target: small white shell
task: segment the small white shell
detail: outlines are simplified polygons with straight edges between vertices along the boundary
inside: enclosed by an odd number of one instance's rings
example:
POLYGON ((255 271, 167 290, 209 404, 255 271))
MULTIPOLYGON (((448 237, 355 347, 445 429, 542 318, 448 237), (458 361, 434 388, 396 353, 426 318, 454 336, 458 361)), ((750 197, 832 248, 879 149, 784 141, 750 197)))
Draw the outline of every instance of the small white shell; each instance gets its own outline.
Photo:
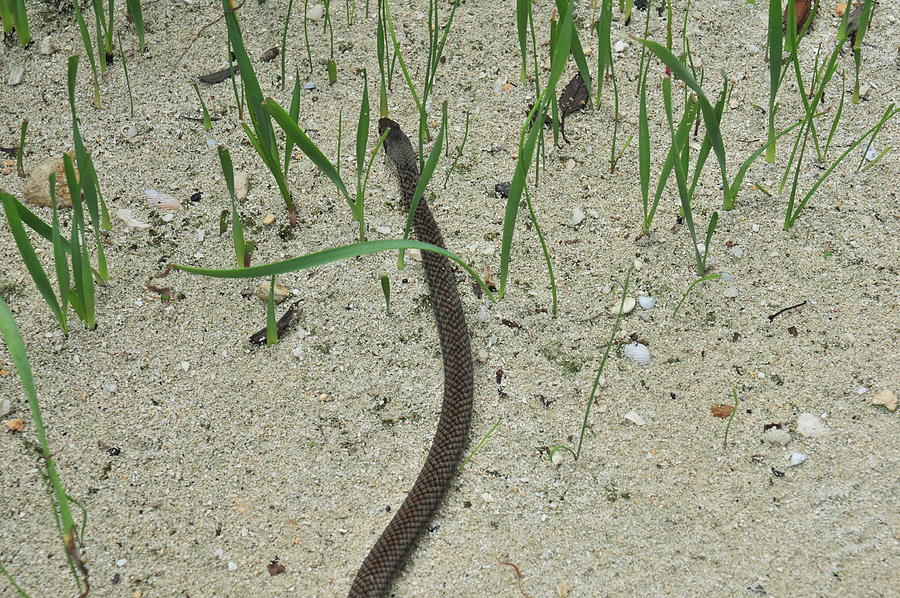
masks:
POLYGON ((656 304, 656 300, 651 296, 646 296, 642 295, 638 297, 638 301, 641 307, 646 310, 653 309, 656 304))
POLYGON ((180 209, 180 202, 172 196, 165 193, 159 192, 153 189, 148 189, 144 191, 144 196, 147 204, 151 209, 162 210, 170 210, 172 211, 180 209))
POLYGON ((622 417, 627 420, 639 426, 646 425, 646 420, 639 414, 636 411, 632 410, 622 417))
POLYGON ((625 314, 629 314, 634 310, 636 303, 635 299, 631 297, 626 297, 623 303, 620 299, 616 299, 613 305, 612 311, 613 315, 625 314), (619 311, 621 306, 621 312, 619 311))
POLYGON ((639 343, 629 343, 623 347, 623 352, 626 357, 641 365, 648 366, 652 364, 651 356, 648 347, 639 343))
POLYGON ((150 224, 139 221, 134 216, 132 210, 128 209, 118 209, 116 212, 116 216, 125 223, 128 227, 140 230, 146 230, 150 228, 150 224))

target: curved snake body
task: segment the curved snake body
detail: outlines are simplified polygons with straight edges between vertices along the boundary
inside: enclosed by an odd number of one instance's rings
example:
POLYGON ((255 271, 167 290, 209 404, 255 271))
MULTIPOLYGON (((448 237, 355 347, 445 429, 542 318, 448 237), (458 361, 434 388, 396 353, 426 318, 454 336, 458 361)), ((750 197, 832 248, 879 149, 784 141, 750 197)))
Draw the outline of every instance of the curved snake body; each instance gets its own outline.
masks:
MULTIPOLYGON (((349 598, 376 598, 386 595, 392 580, 419 536, 433 517, 459 464, 468 435, 473 403, 473 368, 468 330, 456 286, 455 275, 447 258, 434 252, 423 252, 422 257, 444 363, 444 391, 442 409, 436 433, 424 465, 408 495, 361 565, 349 593, 349 598)), ((419 177, 416 157, 409 140, 396 122, 383 117, 379 122, 379 132, 389 131, 383 142, 386 155, 396 169, 399 178, 404 210, 408 212, 419 177)), ((421 241, 444 247, 442 235, 426 203, 423 198, 418 204, 414 218, 414 228, 417 238, 421 241)))

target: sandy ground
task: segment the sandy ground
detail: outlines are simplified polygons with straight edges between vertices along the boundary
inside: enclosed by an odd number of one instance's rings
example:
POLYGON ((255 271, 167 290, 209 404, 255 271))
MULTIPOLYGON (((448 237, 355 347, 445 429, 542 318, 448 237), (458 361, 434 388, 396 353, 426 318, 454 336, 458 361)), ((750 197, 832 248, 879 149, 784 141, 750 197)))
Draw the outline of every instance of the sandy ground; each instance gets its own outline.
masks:
MULTIPOLYGON (((793 231, 781 231, 787 193, 768 197, 750 185, 774 189, 789 150, 783 142, 775 167, 759 163, 750 171, 735 210, 721 214, 709 268, 730 278, 698 285, 676 317, 672 309, 695 276, 688 232, 677 224, 674 186, 664 195, 650 242, 635 243, 641 218, 635 142, 610 174, 611 95, 598 111, 569 117, 570 145, 548 151, 545 174, 533 197, 559 279, 559 318, 551 319, 547 274, 535 233, 523 216, 518 226, 508 295, 497 305, 479 297, 459 278, 477 360, 473 440, 500 426, 460 476, 393 589, 394 596, 898 596, 898 415, 870 403, 879 390, 898 391, 898 125, 890 122, 877 143, 894 147, 878 166, 854 175, 859 151, 822 186, 793 231), (611 285, 635 265, 631 295, 652 294, 657 307, 625 316, 616 343, 638 338, 649 346, 654 364, 641 367, 613 349, 578 462, 550 463, 548 447, 576 443, 589 391, 613 324, 611 285), (723 449, 725 421, 710 414, 712 405, 729 402, 733 387, 742 400, 723 449), (828 433, 812 440, 795 433, 797 417, 806 411, 820 418, 828 433), (767 442, 763 429, 775 423, 791 433, 787 448, 767 442), (789 468, 791 452, 805 453, 807 462, 789 468), (641 427, 622 417, 633 410, 647 422, 641 427), (570 225, 574 208, 585 210, 585 221, 570 225), (806 304, 770 320, 771 313, 802 302, 806 304)), ((333 185, 301 157, 289 175, 301 218, 292 240, 277 236, 286 214, 273 180, 244 139, 229 83, 201 87, 215 126, 204 133, 191 81, 224 65, 225 25, 216 23, 186 51, 197 31, 218 14, 217 2, 144 2, 149 48, 140 56, 130 35, 125 38, 136 105, 132 120, 119 60, 102 80, 103 111, 90 107, 90 76, 84 59, 78 81, 79 116, 112 212, 126 206, 153 228, 136 232, 117 220, 109 239, 110 285, 98 291, 98 330, 62 336, 19 259, 6 225, 0 226, 1 289, 27 342, 50 442, 69 493, 89 511, 83 554, 90 569, 93 597, 335 596, 344 594, 362 558, 403 498, 428 451, 439 405, 441 361, 419 262, 398 273, 393 254, 375 255, 280 277, 301 302, 295 329, 276 347, 251 348, 246 338, 264 324, 264 305, 239 293, 257 283, 172 274, 166 281, 186 298, 164 306, 144 283, 170 261, 227 268, 233 259, 229 235, 218 237, 218 218, 228 199, 212 140, 229 146, 237 168, 250 175, 250 195, 241 207, 260 264, 354 241, 357 227, 333 185), (143 204, 148 187, 173 195, 184 203, 169 223, 143 204), (393 315, 386 316, 379 278, 386 273, 393 284, 393 315), (265 566, 276 558, 286 571, 272 578, 265 566), (270 211, 279 218, 271 228, 259 224, 270 211)), ((511 177, 522 111, 533 98, 520 80, 513 8, 469 0, 458 11, 431 103, 450 102, 452 147, 461 142, 465 110, 474 118, 459 167, 441 189, 450 160, 441 160, 430 196, 449 247, 480 269, 486 262, 497 277, 503 203, 490 190, 511 177)), ((34 426, 6 351, 0 353, 0 398, 12 400, 7 418, 26 418, 25 433, 0 433, 0 561, 33 596, 75 596, 29 441, 34 426)), ((83 50, 72 18, 30 1, 34 47, 0 46, 0 142, 15 146, 20 119, 29 118, 27 168, 72 147, 64 74, 67 55, 83 50), (36 44, 49 34, 62 51, 40 56, 36 44), (12 88, 5 81, 16 65, 25 65, 24 83, 12 88)), ((705 66, 711 95, 723 69, 736 83, 723 126, 731 175, 765 135, 768 76, 764 59, 766 6, 714 0, 693 11, 688 27, 692 50, 705 66)), ((297 16, 288 39, 288 64, 318 88, 304 94, 300 123, 331 157, 336 152, 338 111, 345 113, 342 172, 353 173, 352 139, 364 68, 377 74, 372 18, 346 26, 343 3, 335 3, 338 83, 327 86, 327 38, 312 30, 314 74, 309 75, 297 16)), ((900 4, 880 4, 864 52, 863 83, 873 84, 866 102, 847 106, 831 155, 837 155, 899 96, 900 4)), ((637 43, 643 12, 628 26, 615 22, 612 42, 627 42, 618 60, 623 140, 636 132, 637 43)), ((402 235, 396 185, 379 158, 373 171, 366 207, 370 239, 402 235)), ((239 14, 252 57, 278 43, 286 1, 247 2, 239 14)), ((419 86, 427 47, 425 5, 404 1, 392 6, 406 57, 419 86)), ((802 50, 807 73, 818 45, 831 45, 837 24, 829 1, 802 50)), ((655 65, 650 100, 656 177, 667 136, 655 65)), ((695 200, 701 227, 722 199, 712 159, 695 200)), ((391 116, 412 131, 414 105, 397 75, 390 99, 391 116)), ((265 91, 286 106, 289 94, 277 88, 278 62, 254 64, 265 91)), ((782 88, 782 127, 800 114, 792 79, 782 88)), ((588 2, 578 8, 582 37, 596 59, 588 2)), ((550 2, 538 3, 539 40, 546 43, 550 2)), ((14 173, 0 176, 0 187, 19 195, 23 183, 14 173)), ((810 163, 799 184, 806 190, 822 171, 810 163)), ((652 36, 664 40, 665 22, 652 13, 652 36)))

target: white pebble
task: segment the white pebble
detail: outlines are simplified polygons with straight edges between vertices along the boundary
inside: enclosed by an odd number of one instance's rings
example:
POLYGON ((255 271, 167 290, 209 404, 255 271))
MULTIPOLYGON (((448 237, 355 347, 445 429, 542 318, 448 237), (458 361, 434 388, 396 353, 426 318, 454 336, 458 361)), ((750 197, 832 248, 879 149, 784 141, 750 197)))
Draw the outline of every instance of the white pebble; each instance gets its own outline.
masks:
POLYGON ((213 555, 217 558, 222 559, 224 556, 224 550, 221 548, 217 548, 213 551, 213 555))
POLYGON ((614 50, 617 54, 622 52, 626 49, 628 45, 625 41, 621 40, 618 41, 614 43, 614 50))
POLYGON ((324 9, 323 5, 319 4, 314 4, 307 10, 307 15, 310 20, 318 20, 322 18, 324 14, 324 9))
POLYGON ((585 218, 585 213, 582 207, 578 207, 573 208, 570 220, 570 225, 574 227, 581 223, 585 218))
POLYGON ((124 208, 116 210, 116 216, 126 224, 129 228, 133 228, 139 230, 146 230, 150 228, 150 224, 137 220, 134 216, 132 210, 124 208))
POLYGON ((561 465, 564 461, 565 457, 562 450, 556 450, 551 457, 551 461, 553 465, 557 466, 561 465))
POLYGON ((213 149, 217 147, 218 143, 216 139, 211 138, 206 141, 208 148, 213 149))
POLYGON ((391 231, 389 227, 383 226, 377 226, 375 230, 380 234, 385 235, 389 235, 391 231))
POLYGON ((237 564, 230 560, 227 566, 229 571, 236 571, 238 567, 237 564))
POLYGON ((11 403, 9 399, 0 400, 0 417, 4 416, 11 411, 11 403))
POLYGON ((864 154, 865 160, 870 162, 874 160, 878 156, 878 152, 872 143, 870 142, 867 147, 864 154))
POLYGON ((648 347, 640 343, 629 343, 623 347, 623 352, 626 357, 641 365, 647 366, 652 365, 652 359, 648 347))
POLYGON ((123 567, 128 564, 128 559, 124 558, 115 561, 115 564, 119 567, 123 567))
POLYGON ((656 300, 651 296, 645 296, 643 295, 638 297, 638 302, 642 308, 642 309, 649 310, 654 308, 656 304, 656 300))
POLYGON ((137 136, 138 135, 138 131, 136 126, 132 123, 129 127, 126 133, 127 137, 129 138, 133 138, 137 136))
POLYGON ((783 429, 774 427, 767 430, 764 435, 766 440, 771 444, 781 446, 785 446, 791 441, 790 433, 783 429))
POLYGON ((186 372, 190 369, 190 363, 186 361, 181 361, 179 365, 180 369, 181 369, 186 372))
POLYGON ((164 222, 172 222, 174 219, 174 214, 170 213, 166 213, 168 214, 164 214, 161 218, 164 222))
POLYGON ((734 287, 727 287, 723 292, 723 296, 727 298, 735 298, 739 295, 738 290, 734 287))
POLYGON ((646 420, 640 415, 635 411, 633 410, 622 416, 627 420, 639 426, 646 425, 646 420))
POLYGON ((628 314, 632 312, 636 306, 636 302, 634 298, 630 297, 626 297, 623 303, 621 300, 617 299, 614 304, 613 309, 613 315, 628 314))
POLYGON ((115 392, 117 389, 117 384, 115 383, 106 383, 108 384, 104 384, 103 388, 108 392, 115 392))
POLYGON ((797 433, 808 438, 814 438, 822 436, 826 434, 827 430, 824 424, 814 415, 810 413, 803 413, 797 418, 796 429, 797 433))
POLYGON ((793 452, 788 455, 789 466, 794 467, 799 465, 806 461, 808 458, 806 455, 800 452, 793 452))
POLYGON ((493 496, 489 493, 484 493, 480 496, 485 502, 490 503, 494 502, 494 500, 493 496))
POLYGON ((302 360, 304 351, 302 345, 298 345, 292 349, 291 353, 294 358, 298 360, 302 360))
POLYGON ((23 78, 25 70, 24 66, 19 65, 12 68, 9 74, 8 81, 8 85, 12 86, 16 86, 22 83, 23 78))

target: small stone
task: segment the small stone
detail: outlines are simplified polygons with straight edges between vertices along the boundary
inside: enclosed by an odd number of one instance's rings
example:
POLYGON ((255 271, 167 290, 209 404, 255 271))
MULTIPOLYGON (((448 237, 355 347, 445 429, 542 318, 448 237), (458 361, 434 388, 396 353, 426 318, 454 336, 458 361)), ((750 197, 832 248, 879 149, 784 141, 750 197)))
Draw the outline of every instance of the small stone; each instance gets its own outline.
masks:
POLYGON ((128 559, 124 558, 120 559, 116 559, 115 563, 117 567, 123 567, 128 564, 128 559))
POLYGON ((480 496, 485 502, 490 503, 494 502, 494 500, 493 496, 489 493, 484 493, 480 496))
MULTIPOLYGON (((275 284, 275 296, 274 300, 276 304, 280 304, 290 296, 290 289, 277 282, 275 284)), ((270 281, 263 281, 259 286, 256 293, 257 297, 264 303, 268 301, 270 281)))
POLYGON ((227 566, 227 567, 229 571, 236 571, 238 568, 237 564, 230 560, 227 566))
POLYGON ((385 235, 389 235, 391 231, 389 227, 383 226, 376 226, 375 230, 380 234, 385 235))
POLYGON ((788 455, 789 466, 794 467, 799 465, 805 462, 808 458, 806 455, 800 452, 793 452, 788 455))
MULTIPOLYGON (((71 207, 71 198, 66 181, 63 159, 61 157, 47 159, 34 168, 31 172, 25 183, 23 194, 26 203, 40 207, 51 207, 51 202, 49 192, 49 185, 48 178, 51 173, 56 173, 56 195, 58 207, 71 207)), ((74 152, 69 152, 70 157, 74 158, 74 152)))
POLYGON ((571 592, 573 588, 569 583, 565 582, 560 582, 556 587, 556 593, 558 598, 567 598, 571 592))
POLYGON ((269 213, 263 218, 262 222, 264 226, 269 226, 271 225, 276 221, 276 217, 274 213, 269 213))
POLYGON ((560 450, 556 450, 551 456, 551 460, 552 464, 556 466, 560 466, 565 460, 564 451, 560 450))
POLYGON ((630 297, 626 297, 623 303, 618 300, 615 301, 614 306, 612 311, 613 315, 628 314, 632 312, 636 306, 636 302, 634 298, 630 297))
POLYGON ((872 88, 870 84, 867 83, 860 86, 859 91, 859 97, 862 99, 868 99, 869 94, 872 88))
POLYGON ((633 410, 624 415, 624 419, 628 420, 636 425, 641 426, 646 425, 646 420, 640 415, 635 411, 633 410))
POLYGON ((235 194, 238 201, 242 201, 247 198, 249 181, 249 176, 246 172, 240 171, 235 171, 234 176, 235 194))
POLYGON ((145 202, 149 208, 159 210, 165 210, 174 211, 179 210, 181 206, 179 201, 176 198, 169 194, 152 189, 145 189, 144 194, 145 202))
POLYGON ((0 400, 0 417, 7 415, 11 410, 11 403, 9 399, 0 400))
POLYGON ((797 433, 804 437, 811 438, 821 437, 827 433, 827 429, 823 423, 814 415, 810 413, 803 413, 797 418, 796 429, 797 433))
POLYGON ((315 83, 309 82, 305 82, 301 85, 304 90, 311 91, 316 89, 316 87, 315 83))
POLYGON ((134 216, 132 210, 125 208, 116 210, 116 216, 126 224, 130 228, 138 230, 146 230, 150 228, 150 224, 137 220, 134 216))
POLYGON ((729 287, 725 288, 723 292, 723 296, 727 298, 735 298, 739 296, 738 290, 734 287, 729 287))
POLYGON ((500 197, 504 199, 508 198, 509 191, 510 187, 510 182, 502 182, 495 184, 494 189, 495 193, 500 197))
POLYGON ((633 266, 634 270, 638 272, 642 270, 643 264, 642 260, 638 258, 636 258, 633 262, 633 266))
POLYGON ((307 12, 307 17, 311 20, 318 20, 322 18, 324 14, 324 6, 321 4, 315 4, 310 6, 307 12))
POLYGON ((870 142, 867 146, 864 153, 864 157, 866 161, 871 162, 875 160, 878 156, 878 152, 874 145, 870 142))
POLYGON ((44 55, 51 55, 60 49, 59 47, 53 39, 49 36, 43 38, 39 44, 38 49, 39 54, 44 55))
POLYGON ((620 53, 624 51, 628 46, 628 45, 624 40, 620 40, 614 43, 614 50, 616 53, 620 53))
POLYGON ((643 310, 649 310, 654 308, 656 304, 656 300, 651 296, 646 296, 642 295, 638 297, 638 302, 643 310))
POLYGON ((303 345, 298 345, 292 349, 291 353, 294 358, 298 360, 302 360, 304 354, 303 345))
POLYGON ((103 385, 104 390, 111 393, 116 392, 117 388, 117 384, 113 382, 114 383, 107 383, 103 385))
POLYGON ((479 349, 478 354, 478 361, 481 363, 486 363, 488 359, 489 355, 487 351, 484 349, 479 349))
POLYGON ((790 442, 791 438, 789 432, 781 428, 774 427, 767 430, 764 435, 767 442, 774 445, 781 446, 785 446, 790 442))
POLYGON ((898 406, 898 399, 895 393, 888 389, 882 389, 876 393, 872 399, 871 404, 878 406, 882 406, 892 412, 896 411, 898 406))
POLYGON ((22 432, 24 429, 24 421, 20 418, 14 418, 3 422, 4 426, 6 426, 10 431, 17 432, 22 432))
POLYGON ((127 130, 126 134, 127 138, 131 139, 136 137, 138 135, 138 131, 137 127, 133 124, 131 124, 127 130))
POLYGON ((16 86, 22 83, 25 69, 23 65, 18 65, 11 68, 8 79, 8 85, 12 86, 16 86))
POLYGON ((574 227, 581 223, 586 218, 583 208, 579 207, 573 208, 570 220, 570 226, 574 227))
POLYGON ((179 365, 180 369, 186 372, 190 369, 190 363, 186 361, 182 361, 179 365))
POLYGON ((174 219, 174 214, 170 213, 165 213, 161 218, 162 221, 169 223, 173 221, 174 219))

